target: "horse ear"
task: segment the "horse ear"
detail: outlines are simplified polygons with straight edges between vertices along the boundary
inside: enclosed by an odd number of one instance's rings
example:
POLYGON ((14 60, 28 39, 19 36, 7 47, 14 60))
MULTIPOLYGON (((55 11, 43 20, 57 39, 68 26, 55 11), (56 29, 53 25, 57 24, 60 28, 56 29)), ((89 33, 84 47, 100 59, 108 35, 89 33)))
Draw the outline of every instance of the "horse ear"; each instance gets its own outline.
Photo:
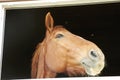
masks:
POLYGON ((53 18, 50 13, 51 12, 48 12, 45 19, 45 25, 47 29, 47 31, 51 32, 53 30, 54 22, 53 18))

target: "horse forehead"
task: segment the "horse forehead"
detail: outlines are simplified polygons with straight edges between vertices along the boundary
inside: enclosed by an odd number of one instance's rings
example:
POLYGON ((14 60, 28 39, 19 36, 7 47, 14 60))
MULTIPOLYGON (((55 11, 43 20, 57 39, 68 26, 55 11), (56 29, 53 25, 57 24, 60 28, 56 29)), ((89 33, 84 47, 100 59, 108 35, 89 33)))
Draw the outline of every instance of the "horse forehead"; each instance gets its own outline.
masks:
POLYGON ((70 32, 63 27, 64 26, 59 25, 57 26, 55 26, 53 30, 54 33, 61 31, 62 32, 70 32))
POLYGON ((63 27, 64 26, 59 25, 57 26, 55 26, 53 30, 53 34, 58 33, 56 32, 60 32, 66 35, 69 34, 69 37, 71 41, 72 39, 74 44, 75 43, 79 44, 80 43, 82 45, 87 45, 87 47, 92 47, 96 48, 97 47, 96 44, 95 44, 92 42, 83 38, 83 37, 76 35, 72 33, 63 27), (75 41, 74 42, 74 40, 75 40, 75 41))
POLYGON ((67 39, 69 36, 70 40, 77 40, 77 42, 82 42, 84 45, 85 43, 88 44, 89 42, 89 41, 85 39, 80 36, 74 34, 69 31, 62 26, 55 26, 52 33, 53 33, 54 36, 55 34, 61 32, 59 33, 64 33, 62 34, 67 36, 67 39))
MULTIPOLYGON (((58 32, 59 33, 60 32, 67 36, 67 37, 68 38, 64 38, 64 40, 62 39, 63 44, 65 40, 66 41, 66 39, 68 40, 69 39, 71 43, 72 42, 71 46, 73 44, 78 44, 76 45, 83 47, 81 46, 88 47, 96 47, 95 44, 90 41, 87 40, 77 35, 73 34, 69 31, 63 27, 61 26, 57 26, 59 27, 55 27, 53 31, 53 34, 56 34, 58 32)), ((67 42, 65 43, 69 43, 69 41, 67 42)))

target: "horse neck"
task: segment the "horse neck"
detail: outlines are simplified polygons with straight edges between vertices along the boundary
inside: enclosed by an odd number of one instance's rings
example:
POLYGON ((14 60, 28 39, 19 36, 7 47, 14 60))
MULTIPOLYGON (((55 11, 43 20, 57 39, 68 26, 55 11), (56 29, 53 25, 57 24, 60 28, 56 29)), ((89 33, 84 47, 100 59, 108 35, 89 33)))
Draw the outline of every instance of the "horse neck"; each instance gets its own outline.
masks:
POLYGON ((56 73, 50 70, 47 65, 45 61, 46 52, 47 50, 46 51, 47 44, 49 41, 49 39, 50 35, 46 33, 46 37, 45 38, 41 44, 42 47, 41 48, 43 51, 44 52, 39 55, 41 55, 39 59, 42 59, 40 58, 44 59, 42 61, 42 65, 41 63, 38 63, 38 67, 37 78, 51 78, 49 77, 54 78, 56 75, 56 73), (41 68, 39 68, 39 64, 43 67, 41 68), (44 57, 45 58, 43 58, 43 57, 44 57))
POLYGON ((56 73, 51 71, 47 66, 46 64, 44 67, 44 75, 43 73, 42 78, 52 78, 56 77, 56 73))

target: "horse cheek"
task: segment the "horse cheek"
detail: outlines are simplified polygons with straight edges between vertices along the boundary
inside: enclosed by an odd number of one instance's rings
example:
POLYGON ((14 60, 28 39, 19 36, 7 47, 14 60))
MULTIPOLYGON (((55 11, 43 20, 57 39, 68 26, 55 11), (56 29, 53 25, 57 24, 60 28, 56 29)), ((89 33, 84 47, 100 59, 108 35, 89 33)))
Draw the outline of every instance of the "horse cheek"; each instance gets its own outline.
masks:
POLYGON ((63 61, 62 61, 57 57, 53 55, 49 56, 49 54, 47 54, 46 57, 46 63, 49 69, 54 72, 59 73, 63 72, 65 68, 64 67, 65 65, 63 61))
MULTIPOLYGON (((50 46, 47 47, 47 50, 50 52, 47 52, 46 56, 45 60, 46 58, 46 63, 49 69, 50 69, 54 72, 59 73, 64 72, 66 68, 66 54, 65 56, 66 51, 62 48, 60 46, 56 46, 56 44, 52 44, 52 47, 50 46), (54 48, 54 46, 56 47, 58 48, 54 48), (54 51, 54 49, 55 49, 55 50, 54 51)), ((50 43, 49 45, 51 45, 50 43)), ((51 41, 51 43, 52 43, 52 42, 51 41)))

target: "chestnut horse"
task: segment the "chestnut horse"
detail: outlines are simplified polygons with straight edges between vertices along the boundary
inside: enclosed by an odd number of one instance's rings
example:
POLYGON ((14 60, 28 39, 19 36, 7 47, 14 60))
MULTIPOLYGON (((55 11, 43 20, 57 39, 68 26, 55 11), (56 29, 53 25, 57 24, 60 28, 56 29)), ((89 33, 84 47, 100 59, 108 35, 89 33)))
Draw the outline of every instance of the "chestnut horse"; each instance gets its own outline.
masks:
POLYGON ((42 43, 38 44, 36 51, 35 50, 34 55, 32 60, 32 64, 31 77, 34 78, 51 78, 56 77, 56 74, 59 73, 65 73, 69 75, 67 76, 73 76, 82 75, 82 76, 86 75, 95 76, 99 74, 100 74, 104 67, 105 63, 105 58, 103 53, 99 47, 97 47, 97 45, 92 42, 85 39, 79 36, 73 34, 64 28, 60 25, 56 26, 54 26, 54 21, 50 13, 51 12, 48 12, 45 19, 46 31, 46 35, 42 43))

